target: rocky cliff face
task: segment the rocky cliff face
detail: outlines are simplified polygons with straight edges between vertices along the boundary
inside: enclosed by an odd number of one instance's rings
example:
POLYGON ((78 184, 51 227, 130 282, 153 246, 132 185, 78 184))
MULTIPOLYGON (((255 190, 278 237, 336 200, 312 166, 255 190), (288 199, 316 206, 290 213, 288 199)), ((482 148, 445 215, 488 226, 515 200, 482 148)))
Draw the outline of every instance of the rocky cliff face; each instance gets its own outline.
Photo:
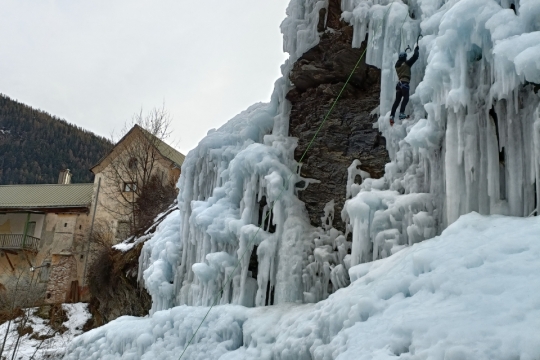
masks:
MULTIPOLYGON (((321 181, 318 183, 312 183, 298 196, 304 201, 313 225, 320 226, 325 204, 331 200, 335 201, 335 217, 333 225, 338 229, 344 231, 344 225, 341 221, 340 213, 346 199, 347 169, 356 158, 362 162, 360 168, 369 173, 372 178, 380 178, 384 173, 384 165, 390 161, 385 146, 385 140, 373 126, 378 114, 372 115, 372 111, 378 107, 380 90, 380 70, 366 65, 364 58, 355 71, 350 81, 302 162, 301 176, 321 181)), ((352 70, 365 49, 365 41, 361 48, 352 49, 353 28, 340 21, 341 10, 338 0, 331 0, 328 11, 323 10, 320 14, 321 20, 327 13, 326 28, 324 22, 319 21, 319 30, 325 31, 318 45, 306 52, 296 63, 289 77, 295 87, 287 94, 287 98, 292 104, 290 119, 290 135, 299 138, 299 145, 295 152, 295 160, 300 159, 343 86, 352 70)))

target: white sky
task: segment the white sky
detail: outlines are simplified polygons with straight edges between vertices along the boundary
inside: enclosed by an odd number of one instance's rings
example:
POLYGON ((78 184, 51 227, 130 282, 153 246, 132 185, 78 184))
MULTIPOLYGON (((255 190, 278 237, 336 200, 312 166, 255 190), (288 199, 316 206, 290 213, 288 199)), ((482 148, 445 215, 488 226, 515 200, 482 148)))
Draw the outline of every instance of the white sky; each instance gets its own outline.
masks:
POLYGON ((173 117, 174 134, 171 140, 185 154, 197 144, 209 129, 218 127, 253 103, 269 101, 275 80, 280 76, 280 66, 287 57, 282 50, 282 36, 279 29, 289 0, 39 0, 1 0, 0 8, 0 92, 14 99, 57 116, 100 135, 109 137, 112 131, 119 131, 135 112, 161 106, 163 102, 173 117))

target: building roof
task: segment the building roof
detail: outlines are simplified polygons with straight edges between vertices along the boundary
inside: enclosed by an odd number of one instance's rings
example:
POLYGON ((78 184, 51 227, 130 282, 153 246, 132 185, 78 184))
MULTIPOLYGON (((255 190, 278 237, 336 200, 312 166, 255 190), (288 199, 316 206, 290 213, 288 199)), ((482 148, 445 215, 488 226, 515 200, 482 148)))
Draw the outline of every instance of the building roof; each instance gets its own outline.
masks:
POLYGON ((145 136, 154 138, 153 141, 161 155, 175 163, 177 167, 180 167, 183 163, 185 159, 185 155, 184 155, 163 141, 157 138, 151 134, 142 129, 145 136))
POLYGON ((82 184, 48 184, 26 185, 6 185, 0 186, 0 209, 19 209, 74 208, 89 207, 92 201, 93 189, 94 183, 86 183, 82 184))
POLYGON ((160 154, 165 158, 173 162, 176 167, 180 168, 183 163, 185 159, 185 155, 184 155, 163 141, 136 124, 133 128, 118 141, 113 148, 98 161, 90 170, 95 173, 101 171, 99 168, 102 163, 111 156, 117 156, 113 154, 117 146, 124 141, 128 141, 128 137, 133 133, 137 131, 143 134, 145 137, 149 139, 150 143, 154 145, 160 154))

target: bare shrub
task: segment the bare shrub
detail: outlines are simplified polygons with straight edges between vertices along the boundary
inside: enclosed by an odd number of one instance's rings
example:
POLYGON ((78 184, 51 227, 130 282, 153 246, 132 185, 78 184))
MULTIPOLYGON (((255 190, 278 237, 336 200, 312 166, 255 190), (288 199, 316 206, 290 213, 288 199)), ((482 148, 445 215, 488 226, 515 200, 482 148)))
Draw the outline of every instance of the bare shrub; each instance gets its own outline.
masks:
POLYGON ((6 332, 0 340, 0 359, 7 354, 6 344, 11 326, 16 326, 17 337, 14 346, 9 350, 14 358, 24 336, 33 332, 33 329, 27 324, 31 314, 30 308, 41 303, 43 299, 45 291, 45 285, 38 283, 38 278, 34 272, 27 271, 20 269, 15 271, 14 276, 11 277, 8 283, 4 285, 4 290, 0 291, 0 318, 7 322, 6 332), (19 321, 16 325, 12 324, 15 320, 19 321))
POLYGON ((144 186, 139 197, 136 199, 136 205, 139 221, 138 226, 135 230, 135 234, 139 236, 153 223, 156 216, 168 209, 177 197, 177 189, 174 183, 164 183, 158 176, 154 175, 150 179, 144 186))
POLYGON ((112 245, 111 229, 105 224, 99 224, 92 240, 93 246, 86 278, 91 297, 89 308, 92 314, 92 320, 84 326, 85 331, 104 324, 122 315, 145 316, 151 304, 151 298, 145 289, 139 287, 136 277, 138 266, 138 260, 143 243, 125 253, 114 249, 112 245))

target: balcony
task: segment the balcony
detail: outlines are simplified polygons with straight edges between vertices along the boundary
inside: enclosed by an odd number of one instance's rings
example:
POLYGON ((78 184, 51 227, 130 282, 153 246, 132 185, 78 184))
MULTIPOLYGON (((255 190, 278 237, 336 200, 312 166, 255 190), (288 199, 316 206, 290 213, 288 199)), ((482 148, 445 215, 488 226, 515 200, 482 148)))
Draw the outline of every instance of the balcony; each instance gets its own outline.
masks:
POLYGON ((4 250, 25 250, 34 252, 38 252, 39 245, 40 239, 32 236, 26 235, 26 239, 23 234, 0 234, 0 249, 4 250))

